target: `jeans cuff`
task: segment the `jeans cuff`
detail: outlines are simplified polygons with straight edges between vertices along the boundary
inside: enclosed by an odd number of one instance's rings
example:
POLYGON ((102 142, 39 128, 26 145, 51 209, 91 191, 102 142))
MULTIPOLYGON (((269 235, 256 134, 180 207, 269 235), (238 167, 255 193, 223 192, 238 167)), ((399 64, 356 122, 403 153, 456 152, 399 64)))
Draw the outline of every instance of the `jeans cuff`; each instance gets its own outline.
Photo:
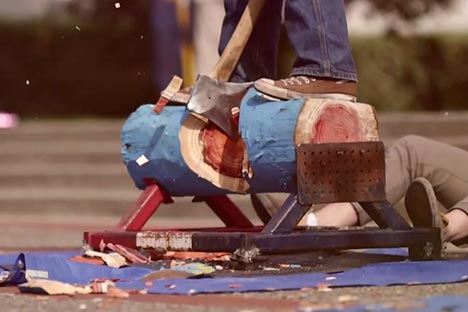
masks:
POLYGON ((308 67, 301 67, 299 68, 293 68, 292 73, 291 71, 291 76, 300 75, 304 75, 317 77, 330 78, 341 80, 357 81, 357 74, 355 73, 342 71, 330 70, 330 71, 326 73, 322 70, 308 67))

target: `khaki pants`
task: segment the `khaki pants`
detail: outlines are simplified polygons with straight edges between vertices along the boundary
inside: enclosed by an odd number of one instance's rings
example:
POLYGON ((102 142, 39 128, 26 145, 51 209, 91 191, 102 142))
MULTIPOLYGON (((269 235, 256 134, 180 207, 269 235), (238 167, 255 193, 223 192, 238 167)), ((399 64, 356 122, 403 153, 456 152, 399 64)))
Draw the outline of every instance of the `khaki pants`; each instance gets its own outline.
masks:
MULTIPOLYGON (((390 203, 394 204, 403 198, 409 186, 416 177, 425 177, 432 185, 438 200, 444 206, 449 209, 459 208, 468 214, 468 152, 458 148, 442 143, 418 136, 410 135, 402 138, 389 147, 386 152, 386 193, 387 199, 390 203)), ((372 220, 359 205, 355 204, 355 208, 358 214, 360 223, 362 225, 372 220)))

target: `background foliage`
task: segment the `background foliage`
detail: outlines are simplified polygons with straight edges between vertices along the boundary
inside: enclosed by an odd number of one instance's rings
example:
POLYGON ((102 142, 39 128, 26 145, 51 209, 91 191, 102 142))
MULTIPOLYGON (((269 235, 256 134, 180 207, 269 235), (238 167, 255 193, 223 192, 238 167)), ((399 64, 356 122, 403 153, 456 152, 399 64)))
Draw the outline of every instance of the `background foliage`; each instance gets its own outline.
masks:
MULTIPOLYGON (((416 19, 437 9, 447 9, 453 2, 453 0, 364 0, 369 6, 368 15, 377 14, 389 16, 406 23, 410 23, 416 20, 416 19)), ((344 0, 347 5, 351 5, 357 2, 363 2, 363 0, 344 0)))
MULTIPOLYGON (((131 0, 125 4, 126 9, 109 11, 109 0, 98 0, 96 10, 85 14, 76 2, 67 7, 74 19, 59 23, 43 21, 24 24, 0 23, 0 36, 3 42, 0 46, 0 110, 14 111, 26 117, 47 116, 88 116, 125 117, 142 103, 150 103, 156 100, 160 91, 152 88, 152 50, 165 48, 153 45, 149 25, 148 0, 131 0)), ((433 110, 466 109, 468 94, 468 71, 464 70, 468 63, 468 41, 465 34, 458 35, 402 36, 391 29, 386 37, 352 37, 353 53, 358 66, 359 86, 359 100, 373 105, 382 110, 411 110, 422 109, 433 110)), ((374 0, 370 9, 370 14, 376 10, 396 16, 407 23, 435 8, 449 5, 452 0, 414 0, 410 1, 388 0, 374 0)), ((287 43, 283 41, 280 74, 287 75, 294 56, 287 43)))

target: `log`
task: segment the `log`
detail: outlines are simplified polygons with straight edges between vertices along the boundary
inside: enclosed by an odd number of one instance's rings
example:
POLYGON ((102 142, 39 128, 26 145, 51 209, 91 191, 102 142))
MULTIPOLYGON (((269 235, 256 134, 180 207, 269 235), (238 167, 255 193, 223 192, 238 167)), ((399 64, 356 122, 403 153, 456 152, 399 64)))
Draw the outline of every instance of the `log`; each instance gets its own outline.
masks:
POLYGON ((225 194, 229 192, 216 187, 206 180, 201 178, 186 165, 180 150, 180 143, 178 137, 182 122, 187 118, 188 113, 183 106, 167 106, 162 113, 158 115, 153 110, 155 105, 147 104, 141 106, 133 113, 129 117, 123 126, 121 133, 121 156, 126 167, 137 188, 144 189, 150 183, 157 182, 170 196, 184 196, 225 194))
POLYGON ((238 120, 241 137, 236 141, 231 140, 215 126, 191 115, 182 106, 168 106, 160 115, 153 113, 153 105, 143 105, 130 115, 122 129, 122 157, 132 178, 138 188, 142 189, 154 180, 171 196, 198 196, 236 193, 287 192, 292 193, 296 191, 296 156, 295 145, 303 143, 317 143, 371 141, 378 140, 378 129, 374 111, 371 105, 326 99, 297 99, 286 101, 273 101, 265 99, 253 89, 246 94, 241 104, 238 120))

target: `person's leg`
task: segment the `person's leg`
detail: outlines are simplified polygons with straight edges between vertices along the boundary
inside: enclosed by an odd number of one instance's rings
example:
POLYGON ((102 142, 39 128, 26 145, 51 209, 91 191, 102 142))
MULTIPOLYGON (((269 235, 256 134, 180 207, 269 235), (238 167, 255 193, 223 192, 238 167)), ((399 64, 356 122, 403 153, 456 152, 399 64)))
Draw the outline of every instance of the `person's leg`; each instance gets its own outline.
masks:
POLYGON ((439 210, 437 199, 434 190, 430 182, 424 178, 416 178, 410 186, 405 197, 405 205, 409 216, 412 221, 414 226, 421 227, 437 227, 441 229, 441 236, 443 241, 452 242, 456 245, 466 245, 468 242, 468 215, 465 209, 461 209, 468 201, 468 196, 463 199, 453 207, 444 216, 439 210))
MULTIPOLYGON (((427 148, 421 150, 417 155, 424 168, 415 173, 426 177, 430 182, 434 189, 435 194, 437 198, 445 207, 449 208, 448 213, 444 214, 444 219, 448 222, 444 235, 445 241, 452 242, 457 245, 466 245, 468 241, 468 152, 464 150, 442 143, 428 140, 423 138, 411 138, 417 144, 423 145, 427 148)), ((411 207, 406 208, 411 210, 411 207)))
MULTIPOLYGON (((238 82, 242 82, 253 81, 263 77, 272 78, 276 78, 279 38, 281 23, 282 0, 267 0, 261 13, 254 27, 253 31, 236 68, 229 81, 238 82)), ((247 0, 224 0, 226 14, 224 18, 219 45, 219 54, 223 52, 237 25, 248 2, 247 0)))
MULTIPOLYGON (((385 162, 386 164, 386 191, 387 199, 390 203, 395 204, 404 197, 411 184, 416 178, 421 177, 427 179, 433 187, 437 199, 446 207, 452 207, 456 205, 463 209, 468 213, 468 201, 464 200, 468 193, 468 152, 450 145, 439 142, 419 136, 410 135, 400 139, 387 149, 385 162)), ((365 222, 366 216, 360 221, 365 222)))
POLYGON ((285 10, 285 19, 288 35, 297 55, 297 58, 292 71, 291 75, 304 75, 317 77, 330 78, 337 80, 345 80, 356 81, 357 77, 355 64, 352 55, 348 35, 347 23, 345 13, 345 9, 343 0, 288 0, 285 10))
POLYGON ((174 3, 166 1, 159 0, 150 2, 151 18, 150 22, 152 46, 152 68, 153 86, 155 90, 161 91, 165 89, 170 81, 174 74, 182 76, 182 67, 180 55, 180 46, 181 34, 176 17, 176 11, 174 3))
POLYGON ((386 161, 387 169, 387 196, 392 203, 398 200, 403 196, 412 181, 418 177, 426 178, 431 184, 439 201, 446 207, 451 207, 455 206, 468 212, 468 203, 464 200, 468 193, 468 152, 453 146, 418 136, 408 136, 401 139, 388 150, 386 161))
POLYGON ((326 97, 342 95, 348 95, 343 99, 355 99, 357 91, 356 83, 357 79, 356 69, 349 42, 344 3, 343 0, 287 0, 285 10, 285 19, 288 36, 296 52, 297 56, 290 78, 277 81, 263 79, 255 84, 256 88, 265 93, 280 98, 290 98, 304 96, 321 96, 326 97))
POLYGON ((339 227, 352 226, 358 224, 359 219, 355 209, 350 203, 335 203, 327 205, 321 209, 315 212, 310 213, 307 219, 307 225, 312 226, 312 225, 325 226, 335 226, 339 227), (315 224, 309 223, 309 219, 315 220, 315 224), (316 218, 310 218, 310 216, 314 216, 316 218))

